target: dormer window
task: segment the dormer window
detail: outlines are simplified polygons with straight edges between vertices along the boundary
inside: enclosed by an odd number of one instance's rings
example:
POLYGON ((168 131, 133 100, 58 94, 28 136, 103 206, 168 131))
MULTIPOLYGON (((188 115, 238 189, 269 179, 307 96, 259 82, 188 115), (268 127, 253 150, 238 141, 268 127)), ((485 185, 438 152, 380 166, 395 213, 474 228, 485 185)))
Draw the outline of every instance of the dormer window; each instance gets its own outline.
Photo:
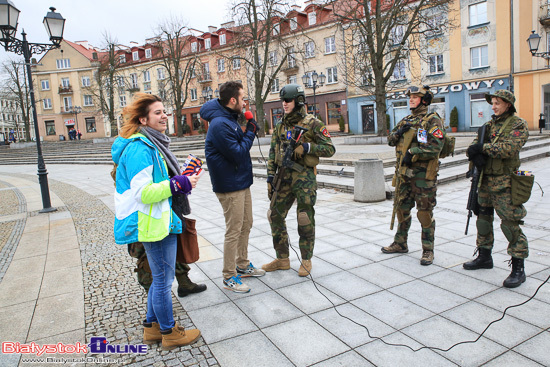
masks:
POLYGON ((221 45, 225 45, 226 43, 226 34, 220 34, 219 38, 220 44, 221 45))
POLYGON ((125 54, 121 54, 120 56, 119 54, 119 62, 122 63, 126 63, 126 56, 125 54))
POLYGON ((273 35, 276 36, 280 34, 280 23, 276 24, 275 24, 273 28, 273 35))
POLYGON ((206 38, 205 41, 205 47, 206 49, 210 49, 211 47, 211 40, 210 38, 206 38))
POLYGON ((298 18, 294 17, 290 19, 290 29, 292 30, 296 30, 297 28, 297 19, 298 18))
POLYGON ((308 14, 308 24, 310 25, 314 25, 316 22, 316 12, 311 12, 309 13, 308 14))
POLYGON ((145 57, 147 58, 151 58, 152 56, 152 50, 149 48, 145 50, 145 57))
POLYGON ((138 61, 139 59, 138 51, 133 51, 132 53, 132 57, 133 61, 138 61))
POLYGON ((197 42, 192 42, 191 45, 191 52, 197 52, 197 42))

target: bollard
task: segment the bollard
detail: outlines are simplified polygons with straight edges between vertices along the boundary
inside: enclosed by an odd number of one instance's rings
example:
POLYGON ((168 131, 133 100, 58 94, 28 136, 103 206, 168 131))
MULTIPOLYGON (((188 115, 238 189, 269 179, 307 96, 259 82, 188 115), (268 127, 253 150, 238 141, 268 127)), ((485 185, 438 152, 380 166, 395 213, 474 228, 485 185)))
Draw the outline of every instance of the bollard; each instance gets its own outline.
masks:
POLYGON ((360 159, 355 162, 354 183, 354 200, 360 202, 376 202, 386 200, 384 172, 382 159, 360 159))

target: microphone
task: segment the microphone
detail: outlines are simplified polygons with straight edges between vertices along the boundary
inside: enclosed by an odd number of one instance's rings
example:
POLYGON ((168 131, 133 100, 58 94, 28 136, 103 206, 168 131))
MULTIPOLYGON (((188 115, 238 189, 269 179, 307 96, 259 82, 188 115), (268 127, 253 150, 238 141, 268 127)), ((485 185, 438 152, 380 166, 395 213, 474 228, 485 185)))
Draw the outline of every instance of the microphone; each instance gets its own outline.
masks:
POLYGON ((250 111, 246 111, 244 115, 244 116, 246 120, 250 120, 253 119, 253 113, 250 111))

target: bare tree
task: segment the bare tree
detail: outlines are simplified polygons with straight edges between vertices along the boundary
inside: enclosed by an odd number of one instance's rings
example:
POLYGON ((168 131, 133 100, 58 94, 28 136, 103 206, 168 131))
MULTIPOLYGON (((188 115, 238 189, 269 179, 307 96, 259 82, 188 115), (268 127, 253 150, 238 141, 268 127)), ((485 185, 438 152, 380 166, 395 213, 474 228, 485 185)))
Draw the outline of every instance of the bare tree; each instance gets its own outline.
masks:
POLYGON ((448 36, 448 30, 453 27, 453 20, 448 18, 449 7, 453 0, 340 0, 333 3, 335 15, 351 28, 351 53, 348 52, 350 70, 355 70, 347 73, 346 82, 349 86, 354 86, 374 95, 376 104, 378 127, 378 135, 386 135, 386 93, 393 88, 403 88, 404 84, 398 81, 404 78, 404 70, 407 66, 410 56, 414 51, 421 59, 426 60, 426 53, 422 51, 427 49, 426 38, 448 36))
POLYGON ((178 136, 181 136, 189 130, 183 125, 182 115, 182 111, 188 96, 189 88, 189 84, 194 75, 197 62, 196 54, 190 52, 190 42, 191 32, 182 20, 177 17, 171 17, 158 26, 156 46, 160 62, 167 74, 166 79, 160 81, 159 90, 167 92, 164 97, 171 102, 173 107, 178 136))
POLYGON ((16 116, 20 111, 25 129, 25 138, 27 141, 31 141, 30 130, 30 115, 31 111, 29 90, 25 73, 25 68, 24 59, 20 60, 10 60, 3 62, 2 67, 5 78, 3 82, 3 89, 2 94, 16 103, 12 107, 8 107, 9 111, 14 118, 15 130, 19 131, 19 122, 16 116))

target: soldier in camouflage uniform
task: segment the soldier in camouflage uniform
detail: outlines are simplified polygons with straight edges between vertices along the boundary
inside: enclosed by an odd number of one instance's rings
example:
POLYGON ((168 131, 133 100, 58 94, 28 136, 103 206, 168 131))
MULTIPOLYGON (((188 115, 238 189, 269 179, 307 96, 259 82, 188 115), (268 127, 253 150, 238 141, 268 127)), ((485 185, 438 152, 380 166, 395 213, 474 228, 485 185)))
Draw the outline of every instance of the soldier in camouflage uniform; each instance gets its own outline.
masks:
POLYGON ((476 138, 466 152, 469 158, 482 172, 481 183, 478 194, 479 214, 476 222, 477 230, 476 250, 478 257, 462 266, 467 270, 490 269, 494 266, 491 254, 494 242, 493 229, 494 211, 500 217, 502 231, 508 241, 507 253, 511 256, 512 271, 508 278, 504 280, 503 285, 510 288, 519 287, 526 279, 524 268, 524 259, 528 257, 528 241, 520 227, 526 214, 526 210, 523 205, 512 205, 511 177, 520 166, 519 153, 522 147, 526 143, 529 133, 526 121, 515 115, 515 96, 508 90, 499 90, 492 94, 486 94, 486 99, 495 113, 490 121, 486 123, 485 142, 479 142, 476 138))
MULTIPOLYGON (((131 256, 137 259, 136 267, 134 270, 137 274, 137 278, 140 285, 144 287, 147 294, 152 283, 152 276, 145 250, 143 244, 139 242, 128 245, 128 251, 131 256)), ((203 292, 208 287, 204 284, 195 284, 189 279, 188 275, 190 268, 187 264, 176 262, 175 267, 175 274, 178 284, 178 297, 186 297, 189 294, 203 292)))
POLYGON ((431 102, 433 95, 428 87, 410 86, 405 93, 409 96, 409 103, 412 114, 407 116, 396 125, 388 137, 388 145, 396 147, 396 153, 397 157, 394 184, 400 180, 395 196, 397 211, 398 227, 392 245, 380 249, 384 253, 408 253, 407 243, 408 233, 411 223, 411 210, 416 204, 417 210, 417 216, 422 228, 421 238, 423 253, 420 261, 421 265, 429 265, 433 263, 434 255, 434 243, 435 221, 433 217, 433 209, 436 204, 436 184, 439 165, 438 157, 444 145, 443 124, 437 113, 428 114, 428 107, 431 102), (414 129, 414 137, 410 146, 402 158, 404 135, 413 133, 409 129, 414 129))
POLYGON ((289 241, 285 219, 295 200, 297 201, 297 213, 299 240, 299 246, 302 259, 299 271, 299 276, 307 276, 310 272, 312 267, 311 260, 313 253, 315 238, 315 230, 314 207, 316 200, 317 183, 316 178, 316 166, 319 162, 319 157, 330 157, 334 155, 335 148, 331 140, 330 135, 322 122, 306 112, 304 91, 302 87, 296 84, 289 84, 281 89, 280 95, 285 113, 281 123, 276 126, 272 135, 268 164, 268 195, 271 201, 273 193, 272 185, 274 177, 281 168, 284 154, 292 136, 294 126, 300 126, 308 129, 297 142, 293 154, 294 167, 286 169, 276 196, 272 201, 268 216, 272 231, 274 248, 277 258, 273 261, 262 266, 263 270, 269 271, 290 269, 289 250, 289 241))

